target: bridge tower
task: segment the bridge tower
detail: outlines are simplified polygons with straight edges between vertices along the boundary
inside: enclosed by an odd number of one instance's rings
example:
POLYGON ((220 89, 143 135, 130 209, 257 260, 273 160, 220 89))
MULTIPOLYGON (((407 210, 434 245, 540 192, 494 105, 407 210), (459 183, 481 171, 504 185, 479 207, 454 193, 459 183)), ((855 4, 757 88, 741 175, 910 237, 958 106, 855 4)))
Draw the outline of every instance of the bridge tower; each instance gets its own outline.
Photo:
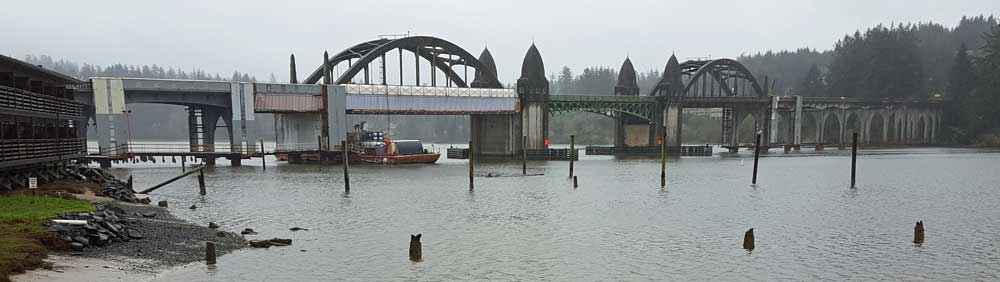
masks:
POLYGON ((681 98, 685 92, 684 84, 682 78, 682 69, 675 55, 672 54, 668 61, 663 73, 663 77, 656 87, 655 95, 663 97, 665 104, 659 107, 657 122, 656 129, 650 139, 654 140, 663 134, 663 130, 666 130, 666 147, 681 148, 681 135, 683 108, 681 103, 673 101, 678 99, 670 99, 673 97, 681 98))
MULTIPOLYGON (((472 152, 477 155, 496 156, 509 156, 516 155, 521 138, 520 121, 516 115, 470 115, 470 133, 472 141, 472 152)), ((473 88, 500 88, 500 84, 493 81, 497 69, 493 58, 488 48, 484 48, 478 59, 484 68, 476 70, 474 80, 469 85, 473 88)))
MULTIPOLYGON (((620 112, 615 115, 616 122, 615 129, 615 147, 618 148, 629 146, 645 146, 652 145, 650 137, 655 130, 648 121, 630 114, 620 112)), ((639 90, 636 73, 632 63, 628 56, 623 63, 619 72, 617 84, 614 89, 615 96, 639 96, 639 90)))
POLYGON ((544 65, 540 54, 536 46, 532 43, 525 56, 522 64, 521 75, 517 82, 517 92, 521 101, 521 108, 520 115, 522 135, 527 137, 527 143, 522 145, 522 149, 547 149, 548 129, 548 109, 545 105, 549 97, 549 82, 545 76, 544 65))

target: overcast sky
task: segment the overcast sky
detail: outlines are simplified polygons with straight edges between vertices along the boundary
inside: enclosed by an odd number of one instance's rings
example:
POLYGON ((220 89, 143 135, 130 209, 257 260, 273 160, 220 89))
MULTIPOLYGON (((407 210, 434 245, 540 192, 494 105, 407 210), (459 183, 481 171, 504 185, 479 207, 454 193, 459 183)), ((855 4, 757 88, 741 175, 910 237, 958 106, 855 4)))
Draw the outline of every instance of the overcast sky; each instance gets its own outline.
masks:
POLYGON ((598 65, 618 68, 626 55, 630 55, 638 70, 661 69, 672 51, 681 59, 696 57, 733 57, 743 53, 803 47, 828 49, 844 34, 880 23, 932 21, 954 27, 963 15, 1000 14, 1000 0, 904 1, 845 0, 835 1, 736 1, 720 0, 680 1, 498 0, 490 1, 448 0, 392 1, 215 1, 193 0, 147 1, 126 0, 122 1, 34 1, 4 1, 0 25, 0 53, 22 59, 27 54, 46 54, 56 58, 96 64, 155 64, 188 70, 198 68, 227 77, 235 70, 250 72, 263 81, 272 72, 282 81, 287 80, 289 53, 296 54, 300 79, 319 65, 324 49, 334 53, 359 42, 375 39, 380 34, 407 33, 440 37, 457 44, 477 56, 487 43, 496 60, 501 81, 511 82, 518 76, 522 57, 533 40, 537 44, 550 74, 565 64, 578 72, 584 67, 598 65))

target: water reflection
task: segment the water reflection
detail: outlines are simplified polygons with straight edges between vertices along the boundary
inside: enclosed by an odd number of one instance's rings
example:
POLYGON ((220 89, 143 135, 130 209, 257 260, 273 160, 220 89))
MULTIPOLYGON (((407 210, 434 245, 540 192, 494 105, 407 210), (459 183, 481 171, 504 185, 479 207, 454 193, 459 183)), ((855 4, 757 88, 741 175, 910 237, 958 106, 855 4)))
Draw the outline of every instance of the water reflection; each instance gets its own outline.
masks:
MULTIPOLYGON (((582 156, 575 169, 582 186, 575 190, 565 174, 567 162, 530 162, 529 169, 546 175, 521 178, 520 162, 490 162, 477 166, 479 172, 495 173, 504 177, 476 177, 476 190, 468 191, 468 168, 464 161, 446 160, 437 165, 400 167, 351 166, 351 193, 345 193, 339 166, 290 165, 269 160, 266 173, 253 161, 238 169, 222 166, 206 171, 210 194, 198 197, 196 178, 183 179, 156 192, 153 200, 170 199, 172 213, 195 222, 213 221, 234 232, 250 226, 266 237, 295 238, 293 247, 242 251, 219 258, 219 268, 209 272, 199 264, 159 276, 158 281, 357 281, 414 280, 425 281, 492 280, 560 281, 642 280, 995 280, 1000 271, 996 266, 1000 245, 993 235, 1000 233, 1000 190, 994 189, 999 180, 1000 154, 961 149, 896 149, 865 151, 858 160, 858 189, 848 189, 850 154, 834 150, 819 153, 763 154, 757 187, 747 187, 753 166, 738 166, 740 156, 671 159, 667 164, 668 186, 659 187, 659 160, 582 156), (423 263, 407 261, 407 234, 423 233, 423 263), (919 219, 927 223, 927 242, 920 247, 911 244, 913 223, 919 219), (750 253, 739 246, 745 230, 755 228, 756 248, 750 253), (311 229, 307 232, 289 232, 294 225, 311 229), (186 207, 198 202, 197 211, 186 207)), ((174 164, 138 164, 133 171, 137 187, 145 187, 181 172, 174 164)), ((129 169, 114 169, 121 176, 129 169)))

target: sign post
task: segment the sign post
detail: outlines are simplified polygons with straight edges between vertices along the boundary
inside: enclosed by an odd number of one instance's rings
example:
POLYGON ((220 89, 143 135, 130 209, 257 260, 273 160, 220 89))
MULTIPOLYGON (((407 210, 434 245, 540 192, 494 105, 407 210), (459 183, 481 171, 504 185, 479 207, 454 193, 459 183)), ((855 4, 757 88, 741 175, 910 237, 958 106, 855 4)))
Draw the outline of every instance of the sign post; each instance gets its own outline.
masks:
POLYGON ((36 177, 29 177, 28 180, 28 188, 32 191, 32 195, 35 195, 38 187, 38 182, 36 177))

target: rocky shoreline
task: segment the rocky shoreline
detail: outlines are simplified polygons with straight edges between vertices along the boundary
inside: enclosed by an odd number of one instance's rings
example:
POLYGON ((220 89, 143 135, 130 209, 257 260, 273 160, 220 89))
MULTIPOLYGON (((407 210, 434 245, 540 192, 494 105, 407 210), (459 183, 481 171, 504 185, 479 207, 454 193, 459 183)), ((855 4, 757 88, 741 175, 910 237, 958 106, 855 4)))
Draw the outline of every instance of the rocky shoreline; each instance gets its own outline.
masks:
MULTIPOLYGON (((62 226, 55 231, 60 239, 71 245, 70 249, 63 251, 54 251, 53 254, 98 258, 122 263, 123 269, 144 272, 154 272, 159 269, 205 260, 205 242, 215 242, 217 254, 221 255, 246 247, 246 241, 238 234, 218 230, 190 223, 172 216, 166 209, 147 205, 117 202, 107 205, 90 217, 91 223, 95 221, 93 217, 102 217, 104 223, 92 224, 74 228, 62 226), (80 239, 85 239, 92 242, 80 248, 80 239), (117 228, 119 233, 114 234, 115 224, 125 228, 117 228), (118 218, 118 222, 109 222, 109 218, 118 218), (78 248, 71 248, 75 244, 78 248)), ((65 216, 69 218, 85 218, 89 216, 77 214, 65 216)))
MULTIPOLYGON (((206 225, 195 224, 172 216, 166 208, 148 205, 149 199, 134 192, 128 182, 121 181, 98 169, 81 166, 71 169, 78 181, 100 185, 93 191, 94 195, 113 199, 106 203, 94 204, 96 211, 83 213, 67 213, 57 217, 61 222, 49 221, 43 224, 53 239, 48 245, 55 264, 44 268, 59 269, 60 259, 75 258, 97 262, 114 264, 103 268, 114 268, 125 274, 153 275, 168 268, 205 260, 207 242, 214 242, 216 254, 220 256, 248 246, 241 234, 217 230, 206 225)), ((57 195, 67 197, 71 195, 63 193, 57 195)), ((30 276, 23 279, 31 282, 30 276)), ((47 270, 35 270, 42 273, 47 270)))

